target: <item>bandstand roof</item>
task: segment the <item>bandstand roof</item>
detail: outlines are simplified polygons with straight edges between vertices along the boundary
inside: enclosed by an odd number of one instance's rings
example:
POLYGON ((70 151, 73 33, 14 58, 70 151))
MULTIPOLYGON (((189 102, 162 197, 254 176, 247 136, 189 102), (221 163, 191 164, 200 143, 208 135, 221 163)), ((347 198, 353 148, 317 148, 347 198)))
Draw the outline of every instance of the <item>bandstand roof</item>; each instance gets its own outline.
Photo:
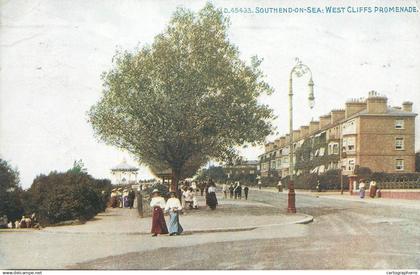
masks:
POLYGON ((112 168, 111 167, 111 171, 115 172, 116 171, 138 171, 139 169, 137 167, 130 165, 125 161, 127 160, 123 160, 121 163, 116 166, 112 168))

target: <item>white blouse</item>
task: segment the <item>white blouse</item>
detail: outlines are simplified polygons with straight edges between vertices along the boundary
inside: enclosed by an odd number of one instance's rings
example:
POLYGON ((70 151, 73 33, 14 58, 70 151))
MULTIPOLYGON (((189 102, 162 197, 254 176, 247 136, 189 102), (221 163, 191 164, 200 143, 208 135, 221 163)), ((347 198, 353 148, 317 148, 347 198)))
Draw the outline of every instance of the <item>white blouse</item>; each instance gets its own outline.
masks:
POLYGON ((158 207, 163 208, 161 209, 165 208, 165 202, 164 198, 159 196, 160 197, 153 197, 150 203, 150 205, 152 208, 157 206, 158 207))
POLYGON ((167 202, 166 201, 165 211, 172 210, 175 208, 177 208, 177 210, 181 210, 182 208, 181 204, 179 200, 180 199, 174 198, 169 198, 167 202))
POLYGON ((208 189, 208 193, 214 192, 215 194, 216 190, 216 187, 212 186, 211 185, 208 189))

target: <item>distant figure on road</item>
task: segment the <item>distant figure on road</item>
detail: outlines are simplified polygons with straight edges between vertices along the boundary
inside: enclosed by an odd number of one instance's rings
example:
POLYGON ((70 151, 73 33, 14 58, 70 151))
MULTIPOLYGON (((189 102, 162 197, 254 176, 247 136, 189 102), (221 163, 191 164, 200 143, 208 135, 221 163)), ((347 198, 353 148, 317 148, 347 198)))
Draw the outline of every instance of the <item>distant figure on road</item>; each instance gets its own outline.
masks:
POLYGON ((362 200, 365 196, 365 185, 364 180, 360 180, 362 181, 359 184, 359 195, 361 199, 362 197, 362 200))
POLYGON ((132 209, 134 204, 135 197, 135 193, 134 190, 130 189, 130 191, 128 193, 128 204, 130 209, 132 209))
POLYGON ((176 196, 175 192, 170 192, 170 197, 166 203, 165 210, 165 212, 168 212, 170 217, 169 224, 169 234, 170 236, 177 235, 181 234, 183 231, 183 229, 179 221, 179 212, 183 209, 179 200, 176 196))
POLYGON ((234 194, 234 188, 233 183, 231 183, 229 188, 230 198, 231 200, 233 198, 234 194))
POLYGON ((200 190, 201 197, 202 196, 203 196, 204 191, 205 187, 205 183, 203 182, 201 182, 199 186, 200 190))
POLYGON ((123 195, 122 188, 118 188, 117 190, 118 206, 119 208, 123 208, 123 195))
POLYGON ((258 183, 258 189, 261 190, 262 184, 261 180, 259 180, 258 183))
POLYGON ((123 208, 128 208, 129 206, 129 201, 128 194, 129 196, 129 191, 128 189, 124 189, 123 192, 123 208))
POLYGON ((318 179, 316 188, 317 192, 321 192, 321 185, 319 180, 318 179))
POLYGON ((166 234, 169 232, 168 231, 164 217, 163 209, 165 208, 165 202, 164 198, 160 196, 160 193, 158 189, 154 189, 152 192, 152 199, 150 203, 151 208, 153 209, 152 222, 152 227, 151 232, 153 235, 151 236, 156 236, 159 234, 166 234))
POLYGON ((216 207, 218 203, 216 195, 216 188, 214 183, 210 181, 209 183, 207 195, 206 193, 206 202, 210 209, 214 210, 216 207))
POLYGON ((225 183, 223 183, 222 191, 223 191, 224 197, 226 200, 227 196, 227 184, 225 183))
POLYGON ((244 188, 245 201, 246 199, 247 201, 249 189, 246 185, 244 188))
POLYGON ((237 184, 234 191, 235 195, 235 199, 241 199, 242 195, 242 185, 241 187, 240 182, 237 182, 237 184))
POLYGON ((112 189, 111 196, 111 206, 112 208, 116 208, 118 204, 118 201, 116 189, 112 189))
POLYGON ((195 194, 192 187, 191 187, 186 191, 185 191, 183 196, 184 196, 185 203, 185 207, 189 207, 187 208, 191 209, 193 208, 193 198, 195 194))
POLYGON ((373 179, 370 183, 369 188, 369 194, 371 198, 374 198, 376 196, 377 186, 376 182, 373 179))
POLYGON ((283 188, 281 180, 279 180, 277 187, 278 188, 278 192, 283 192, 283 188))

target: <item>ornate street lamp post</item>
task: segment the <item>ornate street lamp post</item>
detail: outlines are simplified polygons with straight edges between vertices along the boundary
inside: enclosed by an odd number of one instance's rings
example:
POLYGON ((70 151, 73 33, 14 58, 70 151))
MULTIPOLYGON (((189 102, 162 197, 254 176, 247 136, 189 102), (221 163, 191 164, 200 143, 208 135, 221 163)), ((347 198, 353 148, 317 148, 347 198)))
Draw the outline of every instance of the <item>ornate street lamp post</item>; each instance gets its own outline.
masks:
POLYGON ((309 107, 312 109, 314 105, 314 100, 315 100, 313 91, 314 83, 312 79, 312 73, 308 66, 304 64, 296 57, 296 65, 292 69, 290 73, 289 82, 289 144, 289 174, 288 199, 288 213, 296 213, 295 200, 295 195, 293 177, 294 166, 293 155, 294 151, 293 142, 293 104, 292 100, 293 96, 293 89, 292 85, 293 81, 293 75, 300 77, 308 73, 310 74, 310 78, 308 84, 309 90, 309 94, 308 98, 309 102, 309 107))

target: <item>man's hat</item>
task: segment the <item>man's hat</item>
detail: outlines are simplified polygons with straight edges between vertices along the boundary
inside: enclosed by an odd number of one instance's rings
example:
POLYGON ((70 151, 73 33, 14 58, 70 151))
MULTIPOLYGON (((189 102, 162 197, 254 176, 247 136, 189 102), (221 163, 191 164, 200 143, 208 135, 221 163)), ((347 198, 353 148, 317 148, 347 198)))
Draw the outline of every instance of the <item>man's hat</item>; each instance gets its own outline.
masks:
POLYGON ((152 194, 156 193, 160 193, 161 192, 157 189, 154 189, 152 192, 152 194))

